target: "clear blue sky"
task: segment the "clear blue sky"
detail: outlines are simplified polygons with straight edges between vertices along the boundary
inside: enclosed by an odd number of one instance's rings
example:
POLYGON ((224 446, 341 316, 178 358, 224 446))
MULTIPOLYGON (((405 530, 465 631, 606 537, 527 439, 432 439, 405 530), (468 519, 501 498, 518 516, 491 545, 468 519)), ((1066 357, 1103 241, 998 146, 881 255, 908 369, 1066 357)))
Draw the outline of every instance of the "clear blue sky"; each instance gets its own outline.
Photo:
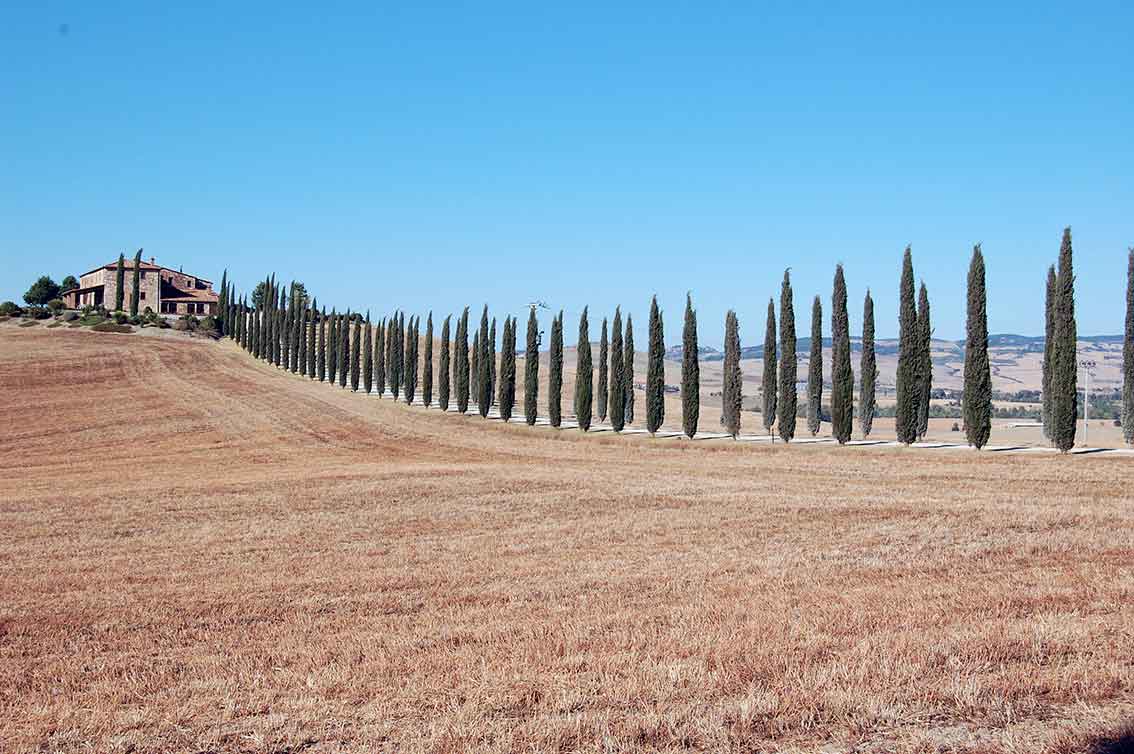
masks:
POLYGON ((362 309, 448 312, 465 304, 520 314, 534 298, 573 314, 589 303, 597 319, 620 303, 634 313, 642 346, 649 296, 656 291, 667 315, 667 342, 678 342, 684 292, 693 291, 704 343, 720 344, 726 308, 738 310, 745 344, 762 341, 764 310, 787 265, 793 268, 799 331, 805 335, 814 293, 828 306, 834 264, 845 263, 855 331, 866 286, 875 290, 879 336, 895 334, 900 252, 912 242, 917 274, 929 284, 938 336, 963 336, 965 274, 971 245, 982 240, 989 270, 990 328, 995 332, 1041 333, 1043 280, 1066 224, 1075 230, 1080 333, 1120 333, 1127 246, 1134 243, 1134 4, 976 3, 937 8, 829 3, 598 3, 428 6, 419 3, 205 4, 41 2, 9 5, 0 28, 0 255, 0 299, 19 299, 36 274, 73 275, 135 249, 219 281, 223 265, 246 290, 268 269, 303 280, 323 303, 362 309))

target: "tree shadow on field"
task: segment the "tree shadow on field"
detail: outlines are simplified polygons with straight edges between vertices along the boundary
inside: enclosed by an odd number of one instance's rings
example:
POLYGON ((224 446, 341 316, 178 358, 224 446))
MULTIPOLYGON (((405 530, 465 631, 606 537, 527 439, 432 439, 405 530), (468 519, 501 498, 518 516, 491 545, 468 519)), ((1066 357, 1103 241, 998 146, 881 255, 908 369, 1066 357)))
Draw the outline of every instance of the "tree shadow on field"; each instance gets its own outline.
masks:
POLYGON ((1130 721, 1107 733, 1088 739, 1082 750, 1085 754, 1134 754, 1134 721, 1130 721))

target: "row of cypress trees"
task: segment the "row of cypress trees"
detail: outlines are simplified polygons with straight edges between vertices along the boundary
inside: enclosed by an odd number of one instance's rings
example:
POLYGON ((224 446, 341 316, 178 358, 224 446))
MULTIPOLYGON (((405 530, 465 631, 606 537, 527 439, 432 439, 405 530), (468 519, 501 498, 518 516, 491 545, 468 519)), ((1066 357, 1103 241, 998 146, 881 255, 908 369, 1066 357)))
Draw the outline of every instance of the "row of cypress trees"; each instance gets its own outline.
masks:
MULTIPOLYGON (((434 397, 432 312, 427 317, 423 359, 419 359, 421 320, 398 311, 373 324, 369 315, 320 311, 315 300, 308 302, 301 286, 282 287, 272 274, 264 279, 262 301, 250 307, 247 297, 239 298, 225 271, 220 292, 222 331, 255 357, 316 380, 392 395, 413 402, 420 383, 422 401, 431 407, 434 397)), ((441 328, 437 400, 445 411, 454 397, 458 411, 466 413, 471 397, 483 417, 495 403, 503 420, 511 420, 516 402, 517 319, 504 317, 500 355, 496 351, 496 325, 485 305, 469 351, 468 308, 461 313, 451 340, 451 316, 446 316, 441 328)), ((595 415, 618 432, 634 421, 634 348, 632 320, 616 308, 612 321, 601 320, 596 383, 587 308, 579 319, 574 409, 579 428, 587 432, 595 415)), ((1073 447, 1077 409, 1074 298, 1071 233, 1065 228, 1057 266, 1048 268, 1043 381, 1044 432, 1063 452, 1073 447)), ((898 439, 907 445, 923 438, 927 431, 932 383, 932 330, 928 290, 923 281, 915 297, 912 249, 904 249, 900 279, 899 334, 895 425, 898 439)), ((794 439, 797 409, 796 330, 790 268, 781 282, 778 322, 774 300, 769 300, 764 343, 763 424, 787 443, 794 439)), ((974 246, 968 274, 963 404, 966 440, 978 449, 987 443, 991 429, 992 403, 984 261, 980 244, 974 246)), ((842 264, 836 266, 831 299, 831 419, 833 437, 842 444, 851 439, 854 413, 854 388, 845 276, 842 264)), ((698 432, 700 386, 697 314, 687 294, 682 339, 682 431, 691 438, 698 432)), ((646 429, 653 435, 665 420, 664 331, 656 297, 651 299, 646 382, 646 429)), ((721 424, 733 438, 741 432, 742 383, 738 318, 731 309, 726 315, 721 424)), ((869 289, 864 300, 858 402, 861 435, 871 434, 877 374, 874 307, 869 289)), ((811 344, 806 397, 808 429, 813 436, 821 429, 823 383, 822 301, 815 295, 811 310, 811 344)), ((1134 442, 1134 252, 1131 248, 1128 264, 1123 425, 1127 442, 1134 442)), ((527 320, 523 385, 525 422, 537 421, 540 335, 534 306, 527 320)), ((562 426, 563 311, 552 317, 547 385, 550 424, 562 426)))

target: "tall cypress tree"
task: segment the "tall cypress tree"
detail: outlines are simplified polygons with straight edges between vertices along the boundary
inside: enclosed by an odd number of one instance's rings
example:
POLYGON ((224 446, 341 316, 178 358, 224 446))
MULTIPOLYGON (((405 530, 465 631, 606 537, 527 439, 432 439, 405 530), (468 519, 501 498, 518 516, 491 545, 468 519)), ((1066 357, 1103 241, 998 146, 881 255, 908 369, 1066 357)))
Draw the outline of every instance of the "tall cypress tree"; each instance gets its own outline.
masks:
POLYGON ((356 314, 353 317, 353 335, 350 339, 350 368, 349 379, 352 392, 357 392, 360 383, 361 371, 361 351, 362 331, 360 318, 356 314))
POLYGON ((309 378, 314 379, 316 375, 316 361, 318 356, 316 338, 316 331, 318 316, 318 312, 317 299, 313 298, 311 306, 308 311, 309 317, 309 324, 307 332, 307 359, 306 374, 309 378))
POLYGON ((501 419, 505 422, 510 421, 515 401, 516 375, 516 318, 505 317, 499 371, 499 391, 498 402, 501 419))
POLYGON ((920 286, 918 308, 918 398, 917 437, 919 441, 927 434, 931 391, 932 387, 932 354, 931 347, 932 330, 930 318, 930 308, 926 286, 923 281, 920 286))
POLYGON ((140 294, 140 270, 142 249, 138 249, 133 261, 132 284, 130 303, 130 316, 137 316, 139 312, 140 294))
POLYGON ((860 396, 859 403, 861 432, 864 438, 870 436, 876 401, 876 387, 877 371, 875 347, 875 324, 873 300, 868 288, 864 301, 864 311, 861 360, 860 365, 860 396))
POLYGON ((424 356, 422 366, 422 392, 423 404, 427 407, 431 407, 433 400, 433 331, 432 312, 430 311, 427 316, 426 334, 424 344, 424 356))
POLYGON ((821 427, 821 408, 823 385, 823 370, 822 309, 820 297, 816 295, 813 301, 811 320, 811 332, 808 371, 807 396, 807 427, 812 436, 817 435, 821 427))
POLYGON ((593 374, 592 351, 589 339, 588 314, 588 308, 584 307, 580 320, 577 347, 577 360, 576 379, 574 399, 574 409, 579 429, 585 432, 590 428, 592 416, 593 386, 593 374))
POLYGON ((374 364, 373 359, 374 354, 373 347, 373 333, 369 310, 366 315, 363 331, 363 341, 361 349, 362 353, 362 383, 365 394, 369 395, 372 391, 373 387, 373 368, 374 364))
POLYGON ((384 317, 382 320, 377 323, 375 341, 375 389, 379 397, 384 397, 386 388, 387 378, 386 353, 387 353, 386 342, 386 321, 384 317))
POLYGON ((632 425, 634 421, 634 401, 635 397, 634 370, 635 351, 633 333, 632 317, 628 312, 626 320, 624 341, 623 378, 625 392, 624 403, 624 425, 632 425))
POLYGON ((623 363, 623 356, 622 325, 620 307, 616 308, 611 328, 609 350, 609 391, 608 404, 610 420, 614 432, 621 432, 625 422, 625 408, 624 404, 625 394, 623 363))
POLYGON ((497 342, 496 319, 494 316, 491 321, 490 333, 485 352, 488 360, 489 372, 489 384, 488 395, 491 403, 495 403, 497 380, 497 342))
POLYGON ((279 304, 276 315, 276 322, 274 326, 274 338, 273 342, 274 350, 274 364, 278 367, 281 365, 284 354, 283 348, 286 341, 285 319, 286 307, 286 292, 281 288, 279 291, 279 304))
POLYGON ((1126 310, 1123 357, 1123 401, 1122 424, 1124 439, 1129 444, 1134 444, 1134 246, 1128 250, 1128 272, 1126 310))
POLYGON ((405 379, 404 390, 406 405, 412 404, 416 392, 418 371, 419 323, 419 319, 412 316, 406 331, 406 340, 404 349, 405 379))
POLYGON ((1055 310, 1055 341, 1052 364, 1053 418, 1054 444, 1063 453, 1074 447, 1077 419, 1077 331, 1075 313, 1071 229, 1065 228, 1059 256, 1055 310))
POLYGON ((327 327, 328 319, 325 307, 322 308, 318 320, 318 339, 317 350, 316 379, 321 382, 325 382, 327 375, 327 327))
MULTIPOLYGON (((227 267, 222 273, 222 279, 218 296, 218 305, 220 332, 223 335, 227 335, 231 338, 234 328, 232 323, 234 322, 230 309, 231 307, 231 299, 227 279, 227 267)), ((141 250, 138 251, 139 262, 141 250)))
POLYGON ((468 333, 468 307, 465 307, 457 326, 457 336, 455 346, 455 375, 457 406, 459 413, 463 414, 467 412, 469 397, 469 375, 470 371, 469 362, 468 333))
POLYGON ((439 358, 438 383, 438 406, 443 411, 447 411, 450 403, 450 323, 451 315, 446 315, 442 325, 441 334, 441 348, 439 358))
POLYGON ((337 369, 337 354, 339 341, 338 332, 338 324, 339 318, 334 307, 332 309, 328 323, 327 344, 327 381, 332 384, 336 381, 337 369))
POLYGON ((1045 344, 1042 377, 1042 419, 1044 436, 1050 440, 1054 440, 1053 421, 1054 391, 1052 387, 1052 379, 1053 367, 1052 363, 1055 341, 1055 306, 1057 291, 1057 278, 1055 266, 1051 265, 1048 270, 1046 285, 1045 310, 1045 344))
POLYGON ((553 318, 551 329, 549 353, 549 386, 548 390, 549 418, 551 426, 557 428, 561 426, 563 350, 563 314, 561 310, 558 315, 553 318))
POLYGON ((607 413, 608 385, 609 380, 608 365, 608 354, 609 348, 607 319, 603 317, 600 334, 598 377, 596 405, 596 414, 599 422, 605 421, 607 413))
POLYGON ((851 359, 851 349, 847 303, 848 298, 843 268, 840 263, 836 268, 832 299, 832 325, 833 347, 832 380, 832 425, 833 435, 840 444, 844 444, 851 439, 853 428, 853 403, 854 381, 851 359))
MULTIPOLYGON (((296 373, 303 369, 306 361, 306 335, 305 331, 306 305, 305 296, 301 293, 295 297, 299 300, 296 307, 294 327, 294 357, 292 363, 292 372, 296 373)), ((298 289, 293 289, 294 296, 298 289)))
POLYGON ((124 273, 125 261, 124 253, 120 253, 116 270, 115 311, 123 311, 124 301, 125 271, 124 273))
POLYGON ((295 305, 294 296, 288 297, 286 291, 281 291, 281 306, 282 316, 280 332, 280 339, 281 343, 280 352, 280 364, 285 371, 290 367, 290 351, 293 314, 295 305))
POLYGON ((988 342, 986 298, 985 267, 981 249, 978 243, 974 248, 968 276, 967 291, 967 315, 964 363, 963 412, 966 435, 969 444, 979 449, 986 444, 990 434, 991 424, 992 398, 988 342))
POLYGON ((480 365, 482 361, 481 354, 483 348, 480 336, 480 331, 478 326, 478 330, 474 333, 471 353, 470 358, 470 382, 473 401, 479 403, 480 397, 480 365))
POLYGON ((684 317, 683 342, 682 384, 681 388, 683 431, 691 439, 695 436, 699 420, 699 361, 696 314, 692 307, 691 295, 687 293, 687 304, 684 317))
POLYGON ((340 356, 339 373, 339 386, 345 389, 350 375, 357 374, 356 360, 350 346, 350 326, 353 315, 349 311, 343 316, 339 331, 339 352, 340 356))
POLYGON ((480 328, 478 334, 478 340, 479 352, 477 356, 477 364, 478 410, 482 418, 486 418, 492 402, 491 392, 492 388, 492 370, 490 364, 489 347, 488 343, 489 335, 489 322, 487 310, 487 304, 483 308, 480 328))
POLYGON ((721 423, 729 434, 735 439, 739 434, 741 423, 742 393, 742 376, 740 368, 740 346, 737 315, 730 309, 726 314, 724 352, 721 423))
POLYGON ((789 270, 785 270, 781 291, 780 314, 780 364, 778 410, 777 419, 779 435, 785 442, 789 442, 794 438, 797 410, 797 399, 796 388, 797 374, 796 351, 796 336, 792 289, 790 281, 789 270))
POLYGON ((524 395, 525 420, 529 426, 534 425, 537 419, 538 407, 539 342, 538 324, 535 307, 531 306, 529 313, 526 336, 524 395))
POLYGON ((402 378, 403 374, 401 369, 403 332, 402 327, 402 314, 396 311, 390 318, 387 330, 387 348, 388 352, 387 365, 388 378, 393 399, 397 401, 401 392, 402 378))
POLYGON ((907 246, 904 252, 900 285, 899 332, 899 353, 896 377, 895 431, 898 441, 908 445, 916 440, 918 415, 918 389, 919 357, 917 318, 911 248, 907 246))
POLYGON ((665 352, 663 323, 655 295, 651 300, 649 323, 648 356, 646 389, 647 431, 652 435, 663 425, 665 413, 664 394, 665 383, 664 360, 665 352))
POLYGON ((764 429, 770 434, 776 420, 778 387, 777 330, 774 301, 769 298, 767 314, 763 356, 762 391, 763 389, 762 417, 764 429))

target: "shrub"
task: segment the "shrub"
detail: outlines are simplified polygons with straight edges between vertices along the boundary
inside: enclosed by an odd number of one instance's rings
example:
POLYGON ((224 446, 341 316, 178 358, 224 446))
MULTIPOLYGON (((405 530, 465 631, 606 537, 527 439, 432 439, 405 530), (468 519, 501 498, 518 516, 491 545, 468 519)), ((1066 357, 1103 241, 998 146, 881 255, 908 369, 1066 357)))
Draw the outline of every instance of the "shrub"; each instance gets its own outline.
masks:
POLYGON ((141 325, 143 322, 143 318, 139 315, 135 314, 135 315, 130 316, 128 320, 131 325, 141 325))
POLYGON ((99 332, 122 333, 129 333, 133 332, 133 328, 130 326, 125 324, 108 322, 104 322, 91 328, 94 331, 99 332))
POLYGON ((209 331, 214 331, 219 330, 217 319, 212 315, 207 315, 204 319, 200 320, 199 327, 201 329, 209 331))
POLYGON ((55 298, 47 302, 47 307, 53 312, 57 313, 63 309, 65 305, 61 299, 55 298))
POLYGON ((22 308, 13 301, 6 301, 0 304, 0 316, 12 317, 16 316, 20 316, 23 312, 22 308))
POLYGON ((47 319, 52 316, 50 310, 42 306, 30 306, 25 311, 25 316, 31 319, 39 320, 43 319, 47 319))
POLYGON ((106 320, 106 317, 97 313, 89 313, 78 320, 78 324, 81 326, 92 326, 100 324, 106 320))
POLYGON ((114 314, 114 319, 117 324, 121 325, 126 324, 128 320, 128 316, 124 312, 120 311, 116 311, 114 314))

